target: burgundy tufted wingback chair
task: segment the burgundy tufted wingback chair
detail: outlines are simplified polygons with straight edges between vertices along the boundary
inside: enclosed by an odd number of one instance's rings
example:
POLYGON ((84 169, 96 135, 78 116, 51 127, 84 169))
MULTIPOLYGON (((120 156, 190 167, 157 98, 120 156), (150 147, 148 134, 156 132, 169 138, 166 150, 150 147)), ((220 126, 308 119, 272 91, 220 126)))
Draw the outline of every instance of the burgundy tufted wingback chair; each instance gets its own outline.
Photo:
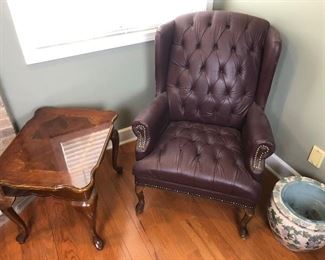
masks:
POLYGON ((261 188, 260 179, 265 167, 264 160, 274 152, 275 146, 270 126, 264 111, 281 48, 281 42, 278 32, 265 20, 244 14, 222 11, 207 11, 180 16, 173 21, 161 26, 156 35, 155 44, 156 96, 152 103, 136 118, 132 125, 134 133, 137 137, 136 160, 133 170, 135 176, 136 192, 139 201, 136 207, 137 213, 142 213, 144 206, 143 186, 148 186, 195 195, 230 203, 245 208, 245 214, 240 223, 240 234, 244 238, 248 235, 247 224, 254 214, 254 209, 259 199, 261 188))

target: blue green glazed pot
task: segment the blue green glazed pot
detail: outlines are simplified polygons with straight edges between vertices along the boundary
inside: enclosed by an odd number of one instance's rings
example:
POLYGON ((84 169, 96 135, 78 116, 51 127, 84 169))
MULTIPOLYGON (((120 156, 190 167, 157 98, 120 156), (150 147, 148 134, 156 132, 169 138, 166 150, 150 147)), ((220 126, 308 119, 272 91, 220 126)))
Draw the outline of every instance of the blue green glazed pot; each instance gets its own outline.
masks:
POLYGON ((279 240, 284 246, 293 251, 302 251, 315 250, 321 248, 325 245, 325 185, 315 180, 305 177, 292 176, 279 180, 274 187, 270 205, 268 208, 268 220, 271 228, 277 240, 279 240))

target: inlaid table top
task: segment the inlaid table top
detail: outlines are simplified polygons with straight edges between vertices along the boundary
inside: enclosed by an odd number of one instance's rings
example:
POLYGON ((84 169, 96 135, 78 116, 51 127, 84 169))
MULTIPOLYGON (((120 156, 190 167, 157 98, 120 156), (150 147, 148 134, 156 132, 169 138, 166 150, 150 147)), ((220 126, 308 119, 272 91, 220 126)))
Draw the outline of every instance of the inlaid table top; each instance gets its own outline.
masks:
POLYGON ((72 206, 82 211, 88 221, 94 246, 99 250, 103 249, 104 241, 98 234, 96 230, 96 213, 98 196, 95 186, 94 174, 102 160, 109 140, 112 141, 112 167, 118 174, 122 174, 123 169, 117 165, 117 161, 119 142, 119 135, 113 124, 117 117, 117 113, 112 111, 102 111, 94 109, 68 108, 57 108, 45 107, 37 110, 32 118, 27 123, 0 157, 0 210, 11 220, 16 224, 20 231, 16 239, 20 243, 24 243, 29 235, 29 229, 25 223, 15 211, 13 205, 16 197, 32 195, 43 196, 51 196, 72 201, 72 206))
POLYGON ((82 191, 92 185, 94 171, 99 165, 113 129, 113 124, 117 117, 116 113, 112 111, 103 111, 91 109, 63 108, 55 108, 45 107, 37 110, 34 116, 22 129, 0 158, 0 185, 6 186, 12 188, 22 188, 32 190, 52 190, 65 188, 78 191, 82 191))

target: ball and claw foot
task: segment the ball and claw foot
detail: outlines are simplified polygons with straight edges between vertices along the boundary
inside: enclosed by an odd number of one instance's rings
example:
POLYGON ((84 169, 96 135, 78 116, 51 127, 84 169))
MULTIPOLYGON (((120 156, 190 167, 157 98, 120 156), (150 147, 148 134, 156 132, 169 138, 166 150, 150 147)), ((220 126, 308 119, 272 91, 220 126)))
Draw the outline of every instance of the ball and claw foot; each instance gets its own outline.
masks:
POLYGON ((243 240, 246 240, 248 237, 248 232, 247 228, 243 227, 241 227, 240 230, 240 235, 243 240))
POLYGON ((144 207, 144 203, 142 202, 138 202, 135 209, 136 209, 136 214, 139 214, 143 213, 144 207))
POLYGON ((16 241, 20 244, 26 243, 25 242, 28 236, 28 234, 24 232, 23 232, 19 234, 18 234, 16 238, 16 241))
POLYGON ((239 228, 241 238, 244 240, 246 240, 248 237, 248 233, 247 226, 248 222, 252 219, 255 213, 255 209, 247 208, 245 210, 245 214, 241 221, 240 222, 240 230, 239 228))
POLYGON ((102 239, 98 236, 93 236, 93 243, 96 249, 98 250, 102 250, 104 246, 104 243, 102 239))

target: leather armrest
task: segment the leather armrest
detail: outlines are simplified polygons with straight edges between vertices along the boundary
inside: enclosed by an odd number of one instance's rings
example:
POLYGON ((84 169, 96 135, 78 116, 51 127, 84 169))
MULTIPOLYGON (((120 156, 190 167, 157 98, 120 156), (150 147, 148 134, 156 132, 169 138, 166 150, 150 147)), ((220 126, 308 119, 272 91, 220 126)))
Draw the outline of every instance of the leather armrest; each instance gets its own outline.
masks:
POLYGON ((275 148, 275 144, 271 128, 267 118, 262 108, 254 103, 253 103, 249 109, 247 115, 246 121, 243 127, 242 132, 242 140, 244 149, 244 153, 246 166, 249 170, 255 179, 259 180, 261 174, 264 170, 265 166, 265 159, 273 154, 275 148))
POLYGON ((140 160, 150 153, 155 145, 160 136, 167 126, 169 121, 169 109, 167 96, 166 92, 158 95, 149 106, 136 117, 132 124, 132 128, 134 133, 137 137, 136 152, 136 160, 140 160))

